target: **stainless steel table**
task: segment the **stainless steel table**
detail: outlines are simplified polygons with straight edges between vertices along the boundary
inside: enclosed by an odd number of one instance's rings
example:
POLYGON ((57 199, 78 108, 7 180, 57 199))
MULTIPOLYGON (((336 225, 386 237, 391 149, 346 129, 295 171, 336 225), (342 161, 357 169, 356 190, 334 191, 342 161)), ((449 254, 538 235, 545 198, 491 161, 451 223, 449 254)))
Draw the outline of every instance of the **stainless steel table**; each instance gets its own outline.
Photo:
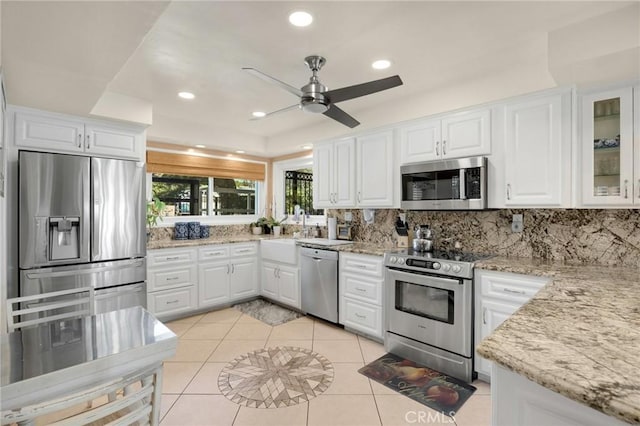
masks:
MULTIPOLYGON (((49 401, 59 401, 62 396, 85 392, 103 384, 113 384, 142 372, 154 370, 161 372, 162 361, 174 355, 177 347, 177 336, 142 307, 134 307, 77 319, 48 323, 0 336, 1 369, 0 374, 0 408, 2 412, 2 424, 10 421, 13 415, 26 407, 41 407, 49 401)), ((161 373, 155 381, 151 404, 151 424, 157 423, 161 378, 161 373)))

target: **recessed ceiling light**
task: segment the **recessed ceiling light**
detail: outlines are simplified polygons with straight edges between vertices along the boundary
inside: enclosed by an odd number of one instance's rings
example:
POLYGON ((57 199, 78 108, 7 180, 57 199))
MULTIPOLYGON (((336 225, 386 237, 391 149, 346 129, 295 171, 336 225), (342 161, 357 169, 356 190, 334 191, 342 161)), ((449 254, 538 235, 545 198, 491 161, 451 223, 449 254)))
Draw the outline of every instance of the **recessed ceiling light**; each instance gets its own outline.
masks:
POLYGON ((195 97, 195 95, 193 93, 189 92, 180 92, 179 91, 178 96, 184 99, 194 99, 195 97))
POLYGON ((254 111, 256 112, 252 112, 253 117, 260 118, 265 117, 266 115, 266 113, 261 111, 254 111))
POLYGON ((301 148, 306 150, 311 149, 312 149, 312 145, 302 145, 301 148))
POLYGON ((196 144, 195 147, 198 148, 206 148, 206 146, 201 144, 196 144))
POLYGON ((381 60, 377 60, 372 63, 372 68, 382 70, 382 69, 386 69, 390 67, 391 63, 389 60, 383 60, 385 59, 381 60))
POLYGON ((293 25, 299 27, 304 27, 308 26, 312 23, 313 19, 312 15, 307 12, 301 11, 297 11, 289 14, 289 22, 293 25))
POLYGON ((238 154, 243 154, 246 152, 243 150, 236 150, 235 152, 238 154))

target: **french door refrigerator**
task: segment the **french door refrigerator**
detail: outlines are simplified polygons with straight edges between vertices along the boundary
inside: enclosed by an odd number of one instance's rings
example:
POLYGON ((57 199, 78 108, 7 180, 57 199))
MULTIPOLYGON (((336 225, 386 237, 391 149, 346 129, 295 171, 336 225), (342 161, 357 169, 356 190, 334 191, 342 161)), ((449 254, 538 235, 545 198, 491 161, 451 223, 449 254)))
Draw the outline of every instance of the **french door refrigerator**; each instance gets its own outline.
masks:
MULTIPOLYGON (((25 151, 19 152, 19 242, 20 296, 27 296, 91 286, 95 289, 95 312, 99 313, 137 305, 146 306, 146 235, 145 168, 143 163, 133 161, 25 151)), ((30 306, 39 305, 36 299, 30 306)))

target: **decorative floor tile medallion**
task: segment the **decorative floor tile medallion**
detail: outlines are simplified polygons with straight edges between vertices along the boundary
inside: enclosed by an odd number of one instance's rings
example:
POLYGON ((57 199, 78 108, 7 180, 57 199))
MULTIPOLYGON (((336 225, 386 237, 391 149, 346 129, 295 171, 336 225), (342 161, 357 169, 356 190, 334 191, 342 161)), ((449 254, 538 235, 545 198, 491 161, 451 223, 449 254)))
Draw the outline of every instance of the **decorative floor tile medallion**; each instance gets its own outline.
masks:
POLYGON ((308 401, 325 391, 333 381, 334 373, 332 364, 323 356, 307 349, 286 346, 258 350, 248 353, 237 358, 224 368, 220 374, 218 380, 219 390, 230 400, 238 404, 256 408, 274 408, 295 405, 302 402, 308 401))

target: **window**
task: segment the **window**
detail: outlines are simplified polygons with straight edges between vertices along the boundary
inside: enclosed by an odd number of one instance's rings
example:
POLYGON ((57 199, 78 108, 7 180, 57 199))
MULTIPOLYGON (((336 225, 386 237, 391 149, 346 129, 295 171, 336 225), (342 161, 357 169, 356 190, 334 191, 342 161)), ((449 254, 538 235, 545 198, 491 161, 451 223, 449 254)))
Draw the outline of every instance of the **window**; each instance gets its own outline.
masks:
POLYGON ((303 210, 311 216, 307 219, 307 223, 326 225, 326 217, 323 209, 317 210, 313 208, 313 174, 312 172, 313 160, 311 156, 297 158, 274 162, 273 165, 273 207, 274 215, 277 219, 281 219, 287 215, 287 223, 296 223, 294 220, 294 208, 297 202, 303 210))
POLYGON ((167 207, 165 211, 167 216, 210 216, 233 215, 252 215, 256 214, 257 181, 242 179, 219 178, 187 176, 158 173, 152 173, 152 196, 166 203, 167 207))
POLYGON ((285 213, 290 215, 294 214, 295 205, 299 205, 308 215, 320 215, 324 214, 324 210, 317 210, 313 209, 313 173, 312 169, 305 169, 285 171, 285 213))

